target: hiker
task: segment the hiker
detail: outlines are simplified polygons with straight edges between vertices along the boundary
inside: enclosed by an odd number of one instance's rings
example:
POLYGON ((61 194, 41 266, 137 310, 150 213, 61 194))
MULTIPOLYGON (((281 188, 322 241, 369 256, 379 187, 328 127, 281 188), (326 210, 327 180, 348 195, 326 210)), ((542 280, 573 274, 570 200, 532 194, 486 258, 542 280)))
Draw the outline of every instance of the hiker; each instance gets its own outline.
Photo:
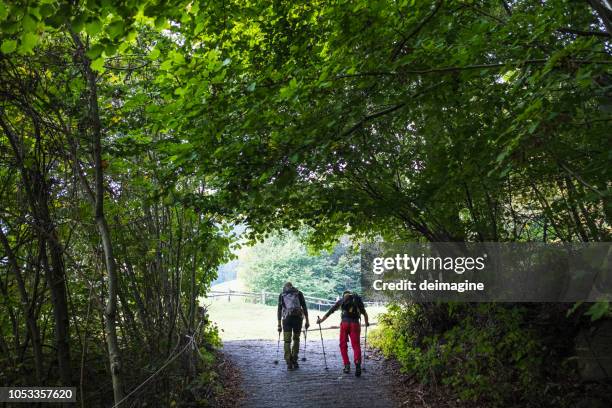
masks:
POLYGON ((299 368, 298 359, 300 336, 303 320, 305 317, 305 329, 309 329, 309 321, 307 308, 303 293, 293 286, 291 282, 286 282, 280 295, 279 294, 277 315, 278 323, 278 332, 284 331, 284 357, 287 364, 287 369, 292 370, 295 368, 299 368))
POLYGON ((348 340, 350 337, 351 346, 353 350, 355 369, 355 376, 359 377, 361 374, 361 358, 360 335, 360 320, 363 313, 366 327, 369 326, 368 316, 363 301, 357 294, 347 290, 343 292, 343 295, 325 315, 321 318, 317 318, 317 325, 326 320, 332 314, 341 307, 340 346, 340 350, 344 366, 343 373, 350 373, 350 365, 348 353, 348 340))

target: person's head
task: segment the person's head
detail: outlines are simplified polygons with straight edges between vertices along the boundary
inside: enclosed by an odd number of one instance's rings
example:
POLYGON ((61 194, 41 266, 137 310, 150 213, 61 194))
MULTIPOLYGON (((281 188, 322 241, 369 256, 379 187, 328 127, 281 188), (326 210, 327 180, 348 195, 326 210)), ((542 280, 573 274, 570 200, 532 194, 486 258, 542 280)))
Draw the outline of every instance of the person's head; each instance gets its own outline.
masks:
POLYGON ((293 288, 293 287, 292 283, 288 281, 284 284, 283 289, 285 291, 287 291, 293 288))
POLYGON ((346 289, 343 293, 343 297, 344 299, 348 299, 352 294, 351 291, 347 290, 346 289))

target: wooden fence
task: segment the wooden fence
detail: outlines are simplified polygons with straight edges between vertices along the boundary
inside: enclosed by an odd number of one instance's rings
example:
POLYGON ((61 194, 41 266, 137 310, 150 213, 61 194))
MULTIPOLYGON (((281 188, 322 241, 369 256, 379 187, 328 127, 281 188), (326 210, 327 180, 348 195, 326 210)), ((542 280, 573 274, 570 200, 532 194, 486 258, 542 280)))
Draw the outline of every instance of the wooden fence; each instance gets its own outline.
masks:
MULTIPOLYGON (((207 293, 206 298, 217 300, 222 300, 226 299, 229 303, 233 297, 240 298, 250 301, 252 303, 269 304, 271 303, 276 304, 279 294, 265 291, 258 292, 236 291, 231 290, 225 291, 216 291, 214 290, 207 293)), ((327 310, 332 307, 339 298, 332 300, 320 298, 312 296, 304 295, 305 300, 309 309, 316 309, 320 311, 327 310)), ((363 303, 367 306, 383 306, 385 303, 377 302, 366 302, 363 303)))

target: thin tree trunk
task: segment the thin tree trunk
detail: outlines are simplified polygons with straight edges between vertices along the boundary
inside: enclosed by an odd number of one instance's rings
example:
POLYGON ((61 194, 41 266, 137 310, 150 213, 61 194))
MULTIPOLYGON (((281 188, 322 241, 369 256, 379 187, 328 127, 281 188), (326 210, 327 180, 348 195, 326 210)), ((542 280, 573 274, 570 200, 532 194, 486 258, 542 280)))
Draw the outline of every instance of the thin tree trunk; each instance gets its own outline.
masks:
POLYGON ((34 315, 33 304, 31 306, 26 290, 25 283, 22 276, 21 269, 18 264, 15 254, 10 246, 7 238, 0 227, 0 241, 4 249, 9 262, 9 265, 16 279, 24 314, 26 318, 26 324, 32 340, 32 344, 36 379, 37 383, 41 383, 43 370, 43 354, 40 339, 40 333, 37 322, 34 315))
MULTIPOLYGON (((93 192, 90 188, 85 187, 93 202, 95 222, 101 238, 108 278, 108 295, 104 315, 104 324, 108 351, 115 404, 119 403, 124 397, 122 367, 122 363, 118 341, 116 324, 118 281, 117 267, 114 256, 111 235, 104 211, 104 193, 101 138, 102 132, 97 96, 96 74, 92 71, 89 59, 85 56, 86 49, 77 33, 70 32, 77 48, 77 55, 81 62, 88 89, 88 109, 95 177, 93 192)), ((81 173, 81 180, 85 182, 85 178, 81 173)))
MULTIPOLYGON (((1 111, 0 118, 0 125, 7 135, 19 168, 22 181, 29 203, 31 214, 34 219, 43 262, 47 260, 46 251, 46 242, 50 243, 51 265, 45 264, 45 275, 51 294, 55 324, 55 337, 60 378, 62 385, 71 385, 71 372, 69 338, 69 324, 64 264, 63 259, 63 250, 56 232, 55 226, 51 219, 48 206, 48 193, 47 182, 41 169, 27 167, 25 163, 24 149, 19 137, 1 111)), ((35 136, 38 144, 41 138, 35 123, 35 136)))
POLYGON ((93 286, 89 290, 87 310, 85 319, 85 323, 83 339, 81 355, 81 361, 80 376, 79 385, 81 408, 85 408, 85 397, 84 399, 85 391, 84 384, 85 362, 86 355, 87 349, 87 343, 90 317, 92 300, 93 286))
MULTIPOLYGON (((8 293, 7 288, 4 283, 0 281, 0 291, 2 295, 2 299, 8 313, 11 324, 12 331, 13 348, 16 354, 21 346, 19 329, 19 325, 13 309, 13 305, 9 301, 9 297, 8 293)), ((10 360, 14 360, 13 356, 9 353, 8 355, 10 360)), ((11 348, 7 346, 8 350, 11 348)))
MULTIPOLYGON (((42 241, 43 247, 47 247, 46 243, 48 243, 51 264, 46 266, 45 270, 49 270, 47 278, 51 291, 51 298, 54 305, 54 316, 56 324, 56 337, 59 371, 61 380, 63 385, 72 385, 69 339, 69 320, 65 274, 65 269, 63 259, 63 250, 57 239, 54 227, 50 226, 46 230, 51 239, 46 241, 42 241)), ((42 256, 46 263, 46 251, 42 256)))
POLYGON ((139 328, 136 322, 134 314, 131 309, 122 289, 121 285, 119 285, 118 290, 118 297, 121 305, 124 312, 123 314, 128 327, 131 329, 137 344, 142 344, 143 340, 141 335, 139 331, 139 328))

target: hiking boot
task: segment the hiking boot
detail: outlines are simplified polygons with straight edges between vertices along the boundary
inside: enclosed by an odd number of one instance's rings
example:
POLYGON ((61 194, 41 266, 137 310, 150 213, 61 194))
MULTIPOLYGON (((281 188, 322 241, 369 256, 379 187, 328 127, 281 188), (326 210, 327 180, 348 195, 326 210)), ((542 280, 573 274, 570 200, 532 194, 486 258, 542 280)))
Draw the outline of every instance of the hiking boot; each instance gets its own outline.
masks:
POLYGON ((360 377, 361 373, 361 363, 356 363, 355 371, 355 375, 356 377, 360 377))
POLYGON ((345 364, 347 365, 344 365, 343 373, 347 374, 350 373, 350 364, 345 364))
POLYGON ((294 369, 298 369, 299 367, 298 361, 296 358, 292 363, 294 369))
POLYGON ((292 371, 294 368, 294 366, 292 362, 287 362, 287 369, 288 371, 292 371))

